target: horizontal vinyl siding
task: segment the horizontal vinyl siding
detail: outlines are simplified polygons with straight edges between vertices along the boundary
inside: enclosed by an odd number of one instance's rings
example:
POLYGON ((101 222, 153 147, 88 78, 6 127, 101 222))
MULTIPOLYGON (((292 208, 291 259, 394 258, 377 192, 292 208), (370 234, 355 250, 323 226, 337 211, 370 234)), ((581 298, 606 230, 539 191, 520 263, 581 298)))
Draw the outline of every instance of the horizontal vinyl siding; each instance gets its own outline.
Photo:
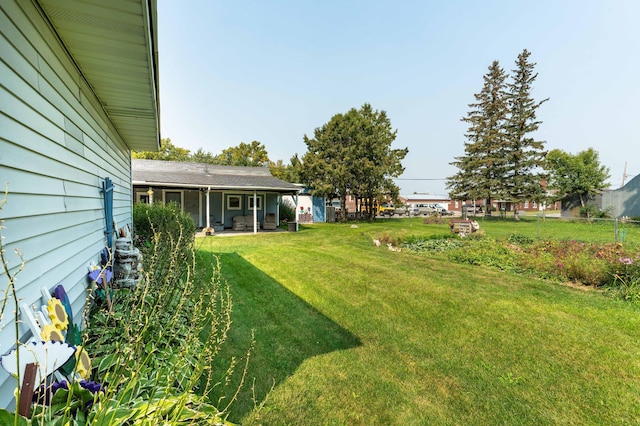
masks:
MULTIPOLYGON (((106 117, 92 93, 30 2, 3 0, 0 7, 0 190, 8 184, 8 202, 0 212, 5 253, 12 273, 18 271, 20 260, 13 250, 19 250, 26 264, 16 278, 18 298, 29 305, 40 305, 40 288, 52 289, 62 283, 71 299, 75 322, 81 321, 87 293, 87 266, 91 261, 98 262, 100 253, 105 245, 102 182, 106 176, 114 181, 114 219, 118 227, 124 228, 131 225, 131 187, 130 152, 106 117)), ((0 354, 7 353, 15 341, 12 303, 8 303, 0 324, 0 354)), ((9 406, 17 382, 0 369, 0 407, 9 406)), ((26 324, 19 324, 19 337, 24 340, 29 337, 26 324)), ((0 275, 0 291, 4 291, 9 283, 3 271, 0 275)))

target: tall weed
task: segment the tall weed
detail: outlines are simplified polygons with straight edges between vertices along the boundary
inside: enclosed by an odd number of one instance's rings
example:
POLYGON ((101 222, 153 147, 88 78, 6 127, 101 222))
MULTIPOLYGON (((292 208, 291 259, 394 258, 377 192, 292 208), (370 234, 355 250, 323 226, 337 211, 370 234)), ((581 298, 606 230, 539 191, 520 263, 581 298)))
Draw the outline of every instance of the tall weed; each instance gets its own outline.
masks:
MULTIPOLYGON (((221 275, 217 258, 213 257, 213 274, 205 276, 195 268, 194 239, 192 221, 174 209, 162 207, 137 208, 135 212, 144 214, 135 218, 138 228, 146 220, 153 233, 143 234, 144 268, 143 278, 136 288, 111 290, 111 305, 93 304, 87 314, 87 327, 83 340, 83 347, 92 358, 92 370, 90 381, 67 383, 48 382, 50 393, 31 407, 30 419, 0 409, 0 425, 5 421, 18 425, 109 425, 122 424, 139 425, 228 424, 227 413, 237 394, 237 389, 228 391, 224 406, 218 407, 208 402, 212 391, 229 381, 225 378, 244 366, 234 359, 226 371, 215 371, 210 367, 225 341, 230 328, 232 303, 229 290, 221 275)), ((245 361, 249 360, 250 348, 246 348, 245 361)))

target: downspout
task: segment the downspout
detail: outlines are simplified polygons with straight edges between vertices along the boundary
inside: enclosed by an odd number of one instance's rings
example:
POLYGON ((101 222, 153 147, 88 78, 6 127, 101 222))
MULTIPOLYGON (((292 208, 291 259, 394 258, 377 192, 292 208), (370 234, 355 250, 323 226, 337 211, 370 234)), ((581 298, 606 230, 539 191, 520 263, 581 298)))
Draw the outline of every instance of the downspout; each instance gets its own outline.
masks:
POLYGON ((253 200, 253 233, 257 235, 257 193, 254 189, 253 200))

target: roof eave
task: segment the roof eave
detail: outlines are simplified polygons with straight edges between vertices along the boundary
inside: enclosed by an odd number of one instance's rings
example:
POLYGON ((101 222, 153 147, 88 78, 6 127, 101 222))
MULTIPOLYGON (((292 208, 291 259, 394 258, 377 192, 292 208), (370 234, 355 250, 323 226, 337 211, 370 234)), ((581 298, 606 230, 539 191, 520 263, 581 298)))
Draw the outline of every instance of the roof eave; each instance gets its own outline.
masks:
POLYGON ((132 181, 133 186, 159 186, 177 188, 190 188, 194 189, 209 188, 212 190, 239 191, 246 192, 260 191, 267 192, 290 193, 298 193, 302 190, 298 188, 272 187, 263 187, 259 186, 251 187, 242 187, 236 186, 216 185, 194 184, 186 184, 163 182, 137 181, 132 181))
POLYGON ((96 107, 103 112, 124 144, 131 150, 158 151, 160 146, 160 125, 157 35, 157 17, 156 0, 112 0, 102 3, 96 3, 73 0, 62 2, 55 0, 34 0, 47 20, 96 101, 96 107))

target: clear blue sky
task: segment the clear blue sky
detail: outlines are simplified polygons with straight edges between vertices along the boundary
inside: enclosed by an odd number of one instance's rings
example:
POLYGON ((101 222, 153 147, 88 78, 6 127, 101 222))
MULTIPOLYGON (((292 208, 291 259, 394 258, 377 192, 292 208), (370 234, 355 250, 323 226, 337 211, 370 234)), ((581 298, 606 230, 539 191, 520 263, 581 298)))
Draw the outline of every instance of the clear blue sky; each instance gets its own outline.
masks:
POLYGON ((464 152, 466 125, 460 121, 482 86, 482 78, 494 59, 509 73, 519 53, 527 48, 539 74, 532 93, 536 100, 551 98, 537 112, 543 123, 534 137, 545 141, 548 149, 558 148, 574 154, 591 147, 599 152, 601 163, 610 168, 612 188, 620 187, 626 162, 628 179, 640 173, 640 0, 600 1, 581 0, 503 1, 278 1, 158 0, 160 77, 161 135, 181 147, 194 151, 200 147, 215 154, 226 148, 255 140, 264 144, 271 160, 283 159, 287 164, 293 154, 307 151, 302 137, 330 120, 332 116, 369 102, 374 109, 386 111, 398 135, 393 147, 409 149, 399 185, 404 196, 415 192, 446 195, 444 179, 457 171, 449 163, 464 152))

